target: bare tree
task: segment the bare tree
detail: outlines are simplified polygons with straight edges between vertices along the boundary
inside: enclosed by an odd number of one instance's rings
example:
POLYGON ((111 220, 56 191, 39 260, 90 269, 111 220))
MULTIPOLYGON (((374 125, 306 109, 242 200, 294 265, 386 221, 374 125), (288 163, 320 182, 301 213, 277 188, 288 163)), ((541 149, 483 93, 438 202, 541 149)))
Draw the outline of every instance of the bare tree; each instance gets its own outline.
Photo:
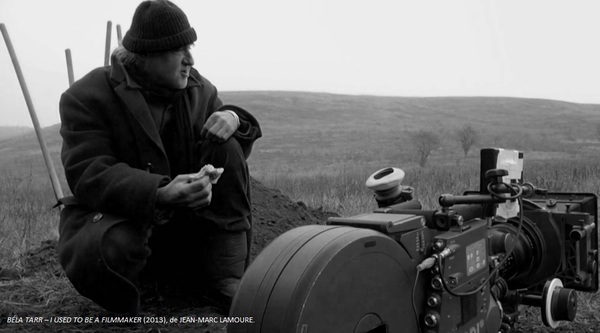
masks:
POLYGON ((432 151, 439 147, 440 143, 440 140, 437 134, 433 132, 422 130, 416 132, 411 135, 412 143, 414 146, 417 154, 420 167, 425 167, 428 158, 432 151))
POLYGON ((467 157, 469 151, 478 139, 479 135, 477 131, 469 124, 467 124, 457 130, 456 134, 459 142, 463 150, 465 158, 467 157))

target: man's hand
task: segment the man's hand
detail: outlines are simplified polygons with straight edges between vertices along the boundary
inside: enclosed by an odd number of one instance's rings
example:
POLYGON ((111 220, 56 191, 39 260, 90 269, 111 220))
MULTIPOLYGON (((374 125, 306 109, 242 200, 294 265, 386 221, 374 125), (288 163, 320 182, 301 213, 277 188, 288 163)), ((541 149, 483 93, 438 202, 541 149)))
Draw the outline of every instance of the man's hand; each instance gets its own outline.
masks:
POLYGON ((158 189, 156 202, 157 206, 170 207, 187 207, 194 210, 201 208, 210 204, 212 196, 212 185, 208 176, 208 175, 198 179, 193 178, 194 175, 186 175, 179 175, 165 186, 158 189))
POLYGON ((201 132, 201 136, 216 142, 223 142, 227 140, 237 130, 239 126, 238 121, 234 115, 230 112, 226 111, 217 111, 212 114, 207 120, 201 132))

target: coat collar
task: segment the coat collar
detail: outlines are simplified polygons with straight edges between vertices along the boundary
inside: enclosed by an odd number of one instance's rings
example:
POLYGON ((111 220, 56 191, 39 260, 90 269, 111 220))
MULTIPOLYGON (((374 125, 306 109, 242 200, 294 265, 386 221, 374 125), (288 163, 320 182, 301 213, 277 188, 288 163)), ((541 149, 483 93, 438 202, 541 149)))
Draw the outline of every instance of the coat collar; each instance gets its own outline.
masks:
POLYGON ((113 89, 117 95, 125 105, 127 110, 139 124, 145 133, 157 148, 161 151, 162 155, 166 158, 166 154, 158 130, 150 113, 149 108, 143 95, 141 89, 131 87, 134 81, 130 81, 130 84, 125 78, 125 80, 118 82, 118 85, 113 89))
MULTIPOLYGON (((154 147, 147 147, 158 152, 161 156, 168 169, 168 158, 159 131, 151 114, 143 92, 143 87, 133 79, 133 78, 127 71, 122 64, 113 57, 110 72, 110 77, 114 91, 124 104, 127 110, 143 130, 145 134, 150 140, 154 147)), ((185 91, 195 90, 198 88, 203 89, 204 85, 199 74, 196 70, 192 69, 185 91)), ((188 121, 185 122, 191 127, 191 112, 187 94, 182 94, 185 103, 182 106, 188 114, 188 121)))
MULTIPOLYGON (((126 87, 130 89, 137 89, 142 91, 143 87, 135 81, 127 71, 123 65, 113 56, 111 59, 111 63, 110 78, 115 81, 119 84, 125 83, 126 87)), ((202 87, 203 85, 195 75, 190 75, 188 81, 187 85, 185 89, 196 87, 202 87)))
MULTIPOLYGON (((113 56, 110 73, 110 77, 113 83, 114 91, 125 105, 127 110, 137 122, 166 161, 167 157, 163 143, 160 134, 152 117, 149 108, 142 91, 143 87, 132 78, 122 64, 113 56)), ((190 75, 186 89, 202 86, 198 79, 190 75)))

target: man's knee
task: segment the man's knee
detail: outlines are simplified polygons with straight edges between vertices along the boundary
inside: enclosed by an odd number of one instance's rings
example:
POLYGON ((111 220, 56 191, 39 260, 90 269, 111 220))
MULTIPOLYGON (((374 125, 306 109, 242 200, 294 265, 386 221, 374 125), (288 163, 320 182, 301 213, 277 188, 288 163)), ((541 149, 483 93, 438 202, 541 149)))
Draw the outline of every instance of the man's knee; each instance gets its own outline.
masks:
POLYGON ((151 232, 149 228, 133 223, 124 222, 111 227, 104 236, 102 242, 102 253, 107 264, 112 270, 120 274, 134 283, 137 279, 139 274, 144 267, 147 259, 151 253, 148 242, 151 232))
POLYGON ((249 217, 251 213, 250 201, 249 174, 248 167, 240 145, 236 139, 232 137, 224 143, 217 143, 205 141, 201 147, 201 165, 210 164, 216 167, 221 167, 225 170, 218 182, 218 184, 212 187, 212 200, 209 206, 199 211, 198 216, 214 223, 223 229, 230 230, 247 230, 251 227, 249 217))
POLYGON ((246 162, 241 146, 235 138, 231 137, 227 141, 221 142, 213 142, 209 140, 204 141, 200 146, 201 162, 202 165, 209 163, 216 167, 221 167, 226 169, 237 168, 245 168, 246 162))

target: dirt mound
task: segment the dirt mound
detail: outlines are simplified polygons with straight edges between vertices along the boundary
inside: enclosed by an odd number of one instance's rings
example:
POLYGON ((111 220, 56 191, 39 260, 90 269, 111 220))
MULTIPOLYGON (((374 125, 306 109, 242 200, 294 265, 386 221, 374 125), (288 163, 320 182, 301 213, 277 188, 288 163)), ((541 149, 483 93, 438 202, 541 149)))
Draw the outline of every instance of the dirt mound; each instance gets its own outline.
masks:
MULTIPOLYGON (((100 318, 114 315, 107 312, 92 302, 78 295, 66 278, 57 261, 56 241, 45 241, 37 248, 28 252, 23 262, 23 271, 2 273, 0 268, 0 332, 8 331, 43 332, 56 330, 57 324, 46 323, 36 324, 9 324, 6 319, 11 316, 52 318, 60 316, 72 317, 81 316, 100 318)), ((322 210, 309 208, 303 202, 294 202, 278 190, 271 189, 251 178, 254 230, 251 256, 253 260, 274 238, 297 226, 313 224, 324 224, 328 217, 337 215, 322 210)), ((84 332, 226 332, 226 324, 181 325, 176 326, 166 325, 112 325, 76 324, 60 324, 60 330, 84 332)), ((143 310, 145 316, 177 318, 188 316, 202 316, 189 304, 180 304, 166 307, 164 305, 148 304, 143 310)))
POLYGON ((252 192, 253 218, 254 227, 253 236, 253 245, 251 255, 254 259, 258 253, 263 250, 265 246, 278 236, 287 231, 298 226, 316 224, 324 224, 329 216, 337 216, 337 214, 307 207, 303 202, 293 202, 285 195, 278 190, 271 189, 265 186, 256 180, 251 179, 252 192))

